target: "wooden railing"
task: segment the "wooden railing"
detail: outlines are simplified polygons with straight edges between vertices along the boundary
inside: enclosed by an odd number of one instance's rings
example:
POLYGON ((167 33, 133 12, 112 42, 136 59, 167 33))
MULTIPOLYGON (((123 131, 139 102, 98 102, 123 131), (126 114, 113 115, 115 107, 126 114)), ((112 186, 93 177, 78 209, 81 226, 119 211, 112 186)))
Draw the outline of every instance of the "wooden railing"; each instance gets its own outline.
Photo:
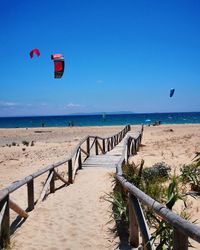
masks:
POLYGON ((135 186, 126 180, 123 175, 122 168, 123 164, 128 161, 129 156, 136 154, 137 151, 141 142, 143 131, 143 127, 142 130, 134 135, 133 137, 127 135, 124 140, 124 150, 120 162, 116 165, 117 173, 117 179, 121 184, 129 193, 129 224, 130 242, 133 247, 138 247, 139 243, 139 231, 140 231, 142 238, 144 249, 155 249, 152 243, 151 236, 141 207, 140 202, 144 205, 151 209, 151 211, 158 215, 163 220, 169 223, 173 230, 173 250, 184 250, 188 249, 188 236, 200 244, 200 227, 185 220, 164 206, 147 195, 135 186))
POLYGON ((91 155, 105 154, 107 152, 111 150, 124 138, 126 134, 130 129, 130 125, 127 125, 123 130, 111 137, 104 138, 97 136, 87 136, 81 140, 69 157, 66 159, 44 168, 12 184, 6 188, 0 190, 0 249, 8 245, 10 241, 10 209, 14 210, 17 213, 24 218, 28 218, 28 213, 26 212, 33 210, 36 205, 41 201, 43 201, 48 192, 53 193, 55 192, 55 180, 58 179, 62 181, 66 185, 73 184, 77 170, 82 168, 82 163, 91 155), (27 201, 28 205, 26 210, 24 210, 13 201, 11 199, 9 195, 24 185, 27 185, 27 201), (34 187, 34 179, 46 173, 48 173, 47 179, 44 183, 42 191, 39 198, 36 200, 34 196, 35 192, 34 187), (57 170, 61 166, 65 166, 66 163, 68 167, 67 173, 68 177, 67 181, 57 170))

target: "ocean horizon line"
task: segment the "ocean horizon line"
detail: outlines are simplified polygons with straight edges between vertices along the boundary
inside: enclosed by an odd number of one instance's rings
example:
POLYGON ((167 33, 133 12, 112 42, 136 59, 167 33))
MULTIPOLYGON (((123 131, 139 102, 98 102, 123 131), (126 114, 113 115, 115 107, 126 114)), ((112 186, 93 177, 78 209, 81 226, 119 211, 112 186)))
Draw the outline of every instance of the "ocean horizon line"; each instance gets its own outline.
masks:
POLYGON ((129 115, 134 114, 138 115, 153 114, 173 114, 196 113, 200 113, 200 111, 180 111, 172 112, 168 111, 162 112, 141 112, 123 111, 115 111, 117 112, 107 111, 109 112, 101 111, 103 112, 98 112, 78 113, 60 114, 53 114, 33 115, 25 115, 7 116, 0 116, 0 120, 2 118, 21 118, 38 117, 58 117, 75 116, 94 116, 98 115, 102 116, 103 114, 108 115, 129 115))

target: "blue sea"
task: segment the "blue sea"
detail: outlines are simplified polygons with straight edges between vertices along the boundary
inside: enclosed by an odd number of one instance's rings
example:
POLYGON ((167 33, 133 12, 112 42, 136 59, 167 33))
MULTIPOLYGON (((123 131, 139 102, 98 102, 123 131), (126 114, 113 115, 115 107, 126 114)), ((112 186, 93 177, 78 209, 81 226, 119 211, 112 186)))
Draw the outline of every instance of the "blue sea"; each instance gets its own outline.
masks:
POLYGON ((200 123, 200 112, 188 112, 186 113, 152 113, 134 114, 136 113, 128 114, 110 114, 88 115, 76 115, 54 116, 42 116, 20 117, 0 117, 0 128, 16 128, 39 127, 65 127, 73 124, 73 126, 103 126, 124 125, 131 124, 129 125, 145 124, 149 124, 153 123, 157 121, 161 121, 161 124, 183 124, 200 123))

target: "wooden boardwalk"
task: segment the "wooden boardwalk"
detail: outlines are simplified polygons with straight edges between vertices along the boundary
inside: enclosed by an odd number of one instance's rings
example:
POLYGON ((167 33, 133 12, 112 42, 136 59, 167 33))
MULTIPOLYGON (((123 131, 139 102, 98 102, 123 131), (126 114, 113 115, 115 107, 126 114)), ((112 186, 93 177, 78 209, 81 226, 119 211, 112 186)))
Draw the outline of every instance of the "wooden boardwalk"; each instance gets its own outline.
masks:
POLYGON ((113 227, 113 223, 108 223, 110 220, 111 207, 109 202, 106 202, 104 198, 105 194, 112 191, 112 181, 110 174, 114 172, 114 169, 108 168, 86 168, 80 171, 79 171, 74 184, 56 191, 56 193, 49 195, 47 199, 39 204, 37 208, 31 213, 26 221, 16 232, 11 242, 12 250, 34 250, 38 249, 47 250, 112 250, 117 247, 115 236, 109 229, 113 227))
POLYGON ((163 205, 154 200, 124 178, 122 167, 124 163, 128 162, 129 157, 136 154, 140 147, 143 131, 143 126, 140 132, 130 133, 130 127, 128 124, 124 129, 117 134, 110 137, 104 138, 96 136, 87 136, 80 142, 69 157, 62 161, 46 167, 31 175, 12 184, 7 188, 0 190, 0 249, 9 246, 10 238, 10 210, 14 210, 18 214, 25 219, 28 217, 27 221, 18 229, 11 242, 11 248, 16 250, 57 249, 73 250, 80 249, 86 250, 93 249, 105 250, 110 249, 117 249, 118 242, 120 244, 118 249, 131 249, 131 246, 122 246, 120 241, 114 242, 114 235, 109 229, 113 227, 108 224, 111 215, 110 204, 104 197, 106 193, 112 192, 112 178, 110 178, 110 173, 116 173, 116 178, 129 193, 129 238, 132 245, 137 249, 142 241, 148 250, 154 249, 151 239, 151 235, 142 210, 140 203, 148 207, 158 216, 169 223, 173 230, 173 250, 188 250, 188 237, 200 243, 200 228, 194 224, 190 223, 168 209, 163 205), (27 206, 26 211, 13 201, 9 194, 26 185, 27 187, 27 206), (42 184, 43 188, 39 198, 35 196, 36 192, 34 187, 35 179, 43 175, 47 180, 42 184), (60 166, 64 166, 66 171, 64 176, 57 171, 60 166), (61 186, 58 186, 59 182, 65 183, 61 186), (38 208, 34 210, 36 204, 38 208))
POLYGON ((110 215, 112 211, 110 203, 103 198, 105 194, 111 192, 113 188, 112 183, 113 178, 109 175, 116 172, 116 165, 120 160, 124 147, 124 141, 125 137, 120 143, 111 150, 105 154, 88 157, 86 161, 82 165, 82 170, 79 171, 74 184, 60 190, 55 193, 50 195, 44 202, 40 203, 38 208, 30 216, 27 221, 16 233, 13 243, 13 250, 38 249, 59 249, 74 250, 79 249, 88 250, 93 249, 97 250, 120 249, 134 249, 129 246, 125 248, 118 248, 119 240, 110 229, 114 226, 114 220, 110 225, 110 215))
MULTIPOLYGON (((39 206, 44 207, 48 210, 48 204, 52 198, 62 208, 59 207, 54 209, 56 214, 48 212, 46 219, 48 219, 52 214, 52 222, 46 227, 50 229, 52 224, 63 223, 63 227, 67 229, 67 224, 64 223, 57 218, 57 214, 69 218, 68 214, 70 214, 74 207, 75 211, 74 217, 75 216, 80 213, 79 201, 83 196, 85 204, 80 207, 84 207, 88 202, 95 205, 95 201, 92 203, 92 197, 101 197, 97 188, 95 192, 93 187, 96 185, 96 180, 92 182, 90 175, 92 168, 97 175, 97 180, 100 180, 99 189, 101 186, 102 192, 106 193, 109 189, 104 186, 107 182, 99 173, 106 172, 115 171, 116 164, 119 164, 121 158, 123 145, 123 140, 128 132, 131 130, 130 125, 127 125, 115 135, 104 138, 97 136, 87 136, 82 139, 69 156, 61 161, 45 167, 26 177, 13 183, 0 191, 0 249, 5 248, 9 246, 11 233, 16 231, 19 225, 23 224, 22 228, 27 228, 28 231, 27 225, 29 225, 29 221, 35 223, 35 228, 42 228, 45 223, 41 224, 33 214, 39 213, 39 206), (15 202, 12 199, 13 195, 18 189, 25 192, 25 196, 15 202), (84 172, 84 178, 89 179, 79 185, 76 182, 76 178, 83 176, 83 172, 84 172), (13 211, 20 216, 13 218, 11 214, 13 211), (61 195, 60 200, 57 197, 61 191, 66 193, 61 195), (42 185, 38 188, 37 183, 42 180, 42 185), (88 194, 91 190, 91 199, 88 201, 88 194), (77 206, 70 206, 73 201, 77 206), (72 208, 67 214, 67 208, 72 208), (102 167, 100 172, 98 165, 102 167), (86 185, 86 190, 82 188, 86 185), (74 194, 77 190, 77 196, 74 194), (83 193, 78 199, 80 193, 83 193), (81 168, 85 170, 81 172, 81 168), (70 194, 72 194, 71 200, 70 198, 70 194), (35 209, 35 213, 31 212, 35 209), (65 196, 67 192, 69 195, 65 196), (75 189, 73 193, 72 189, 75 189)), ((91 217, 94 212, 91 208, 89 213, 86 212, 83 216, 91 217)), ((97 217, 100 216, 103 209, 98 209, 97 213, 97 217)), ((44 227, 39 236, 40 236, 46 231, 44 227)), ((47 249, 51 249, 47 241, 47 247, 43 246, 47 249)), ((54 238, 52 233, 46 237, 54 238)), ((34 234, 29 236, 30 240, 34 238, 34 234)), ((32 249, 41 249, 39 245, 32 249)), ((66 241, 66 236, 64 233, 63 241, 66 241)), ((52 249, 64 249, 63 247, 57 248, 56 247, 52 249)), ((27 238, 25 230, 23 237, 27 238)), ((30 249, 29 243, 26 249, 30 249)), ((58 241, 54 240, 51 244, 58 241)), ((21 246, 26 244, 20 244, 20 250, 21 246)), ((94 226, 93 231, 96 230, 94 226)), ((79 231, 79 226, 77 231, 79 231)), ((56 236, 57 229, 55 233, 56 236)))
POLYGON ((124 148, 124 141, 125 141, 127 136, 132 136, 133 138, 136 133, 130 132, 128 132, 124 139, 110 151, 109 151, 105 154, 91 156, 86 159, 86 160, 82 165, 83 169, 85 167, 101 167, 112 168, 116 168, 116 165, 120 160, 121 159, 124 148))

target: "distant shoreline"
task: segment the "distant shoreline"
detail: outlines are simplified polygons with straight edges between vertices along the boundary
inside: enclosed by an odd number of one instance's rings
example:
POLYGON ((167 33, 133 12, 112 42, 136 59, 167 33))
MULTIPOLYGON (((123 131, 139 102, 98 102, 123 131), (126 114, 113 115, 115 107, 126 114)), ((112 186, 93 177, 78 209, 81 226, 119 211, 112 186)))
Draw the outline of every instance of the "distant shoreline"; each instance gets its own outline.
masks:
POLYGON ((138 114, 134 113, 130 114, 108 114, 106 113, 94 115, 77 115, 55 116, 40 116, 18 117, 0 117, 0 128, 31 128, 54 127, 82 127, 105 126, 124 126, 128 124, 133 125, 142 125, 140 124, 149 125, 157 125, 157 123, 164 124, 200 124, 200 112, 181 112, 177 113, 146 113, 138 114))
POLYGON ((30 115, 32 116, 27 115, 11 116, 0 116, 0 119, 5 118, 22 118, 39 117, 56 117, 81 116, 102 116, 103 114, 110 115, 143 115, 160 114, 181 114, 196 113, 200 113, 200 111, 195 111, 171 112, 131 112, 131 111, 107 112, 101 111, 103 112, 99 112, 83 113, 74 113, 59 115, 30 115))

